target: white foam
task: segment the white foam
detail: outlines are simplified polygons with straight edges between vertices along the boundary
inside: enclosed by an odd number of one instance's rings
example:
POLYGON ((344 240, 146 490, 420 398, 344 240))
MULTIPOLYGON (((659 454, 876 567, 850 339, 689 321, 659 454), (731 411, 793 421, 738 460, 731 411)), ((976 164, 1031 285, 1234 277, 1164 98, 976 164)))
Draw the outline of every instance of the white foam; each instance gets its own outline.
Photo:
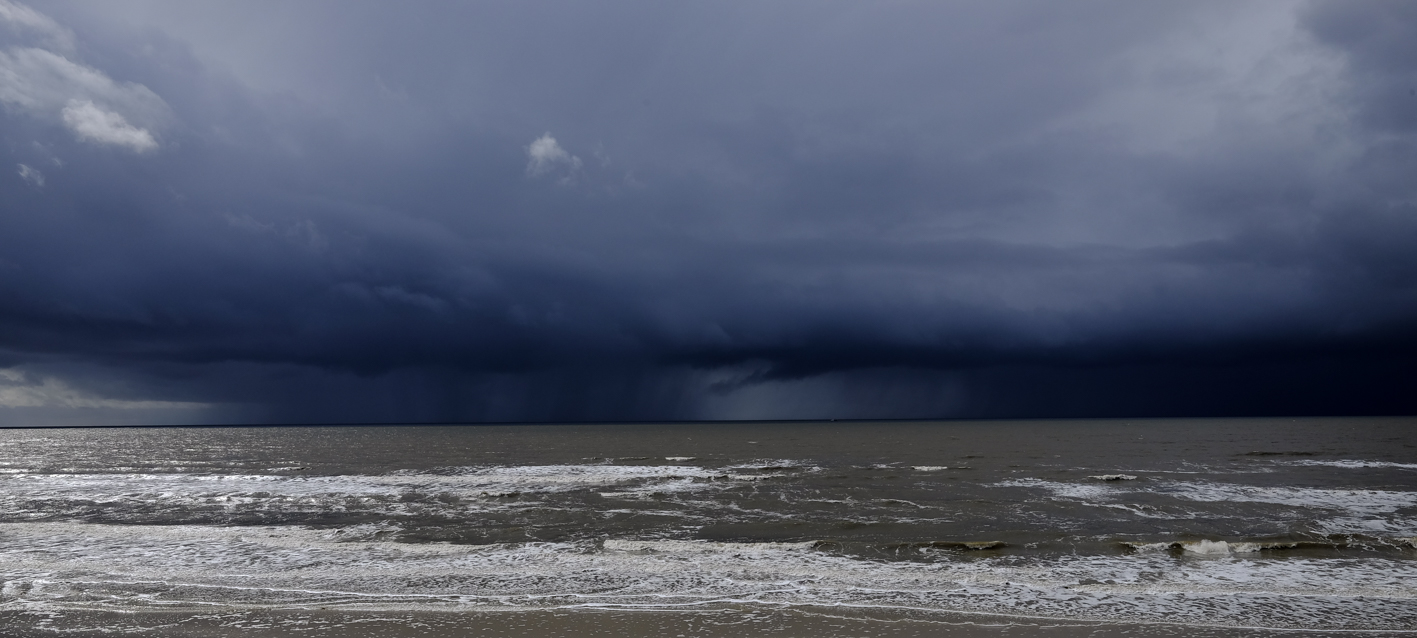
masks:
POLYGON ((383 515, 421 514, 437 508, 445 515, 459 517, 479 511, 512 510, 534 507, 537 499, 509 498, 585 490, 619 498, 656 498, 667 494, 716 493, 741 483, 768 480, 777 474, 724 473, 690 465, 559 465, 551 466, 499 466, 448 468, 434 472, 399 472, 383 475, 312 476, 284 474, 147 473, 135 474, 0 473, 0 510, 12 519, 38 520, 91 515, 100 507, 109 521, 154 520, 164 511, 181 517, 216 512, 247 513, 363 511, 383 515))
POLYGON ((1358 534, 1380 536, 1400 536, 1417 534, 1417 518, 1407 516, 1365 517, 1359 516, 1340 516, 1325 519, 1315 522, 1319 532, 1325 534, 1358 534))
POLYGON ((1156 493, 1198 502, 1256 502, 1307 508, 1330 509, 1368 515, 1388 514, 1404 508, 1417 507, 1417 492, 1363 489, 1336 489, 1271 486, 1255 486, 1197 481, 1170 481, 1143 487, 1134 486, 1120 487, 1063 483, 1030 478, 1005 481, 994 484, 1001 487, 1024 487, 1048 490, 1056 497, 1087 501, 1110 501, 1121 495, 1138 492, 1156 493))
POLYGON ((1195 501, 1216 502, 1257 502, 1308 508, 1340 510, 1361 514, 1372 515, 1391 513, 1403 508, 1417 507, 1417 492, 1361 489, 1335 489, 1265 486, 1250 486, 1220 483, 1200 482, 1171 482, 1163 486, 1159 491, 1166 494, 1195 501))
POLYGON ((912 466, 912 470, 923 472, 933 472, 945 470, 950 468, 947 466, 912 466))
POLYGON ((1127 543, 1131 548, 1137 551, 1158 551, 1178 548, 1187 553, 1208 556, 1255 553, 1267 549, 1284 549, 1296 547, 1296 543, 1238 542, 1200 540, 1194 541, 1143 543, 1127 543))
POLYGON ((1100 507, 1125 511, 1139 517, 1165 520, 1194 519, 1204 515, 1199 513, 1190 511, 1179 511, 1174 508, 1161 509, 1151 505, 1120 503, 1088 503, 1100 507))
POLYGON ((698 478, 711 478, 717 474, 701 467, 674 465, 624 465, 591 464, 587 465, 506 466, 451 468, 451 475, 425 474, 394 475, 401 479, 405 476, 415 476, 435 482, 460 482, 470 485, 478 484, 524 486, 529 490, 542 491, 577 489, 588 486, 608 485, 638 480, 698 478))
POLYGON ((1013 479, 993 484, 1000 487, 1021 487, 1047 490, 1057 497, 1076 500, 1089 501, 1111 500, 1114 496, 1122 492, 1110 486, 1105 487, 1093 484, 1063 483, 1030 478, 1023 479, 1013 479))
POLYGON ((1383 461, 1357 460, 1307 460, 1290 461, 1286 464, 1310 466, 1322 466, 1357 469, 1386 468, 1411 469, 1417 469, 1417 463, 1403 463, 1383 461))
POLYGON ((707 554, 722 553, 738 555, 756 553, 809 550, 818 545, 817 541, 797 542, 761 542, 745 543, 674 540, 630 540, 608 539, 602 542, 605 550, 634 552, 689 553, 707 554))
POLYGON ((427 488, 470 491, 477 490, 551 492, 628 483, 715 478, 723 474, 692 466, 563 465, 559 466, 524 466, 461 468, 445 473, 394 473, 385 475, 319 476, 257 474, 196 474, 174 473, 124 474, 52 474, 26 473, 0 477, 0 485, 11 490, 43 491, 101 495, 160 489, 209 493, 274 492, 284 495, 336 493, 347 494, 387 494, 415 488, 427 488))
POLYGON ((811 472, 820 471, 820 467, 799 460, 783 459, 760 459, 744 463, 728 466, 724 469, 739 470, 779 471, 796 472, 811 472))
POLYGON ((666 539, 608 539, 601 543, 531 543, 482 546, 394 543, 378 540, 380 529, 364 526, 334 531, 283 527, 135 526, 68 523, 0 523, 0 608, 6 611, 76 609, 219 609, 232 605, 296 609, 316 606, 361 609, 450 610, 590 607, 620 609, 672 609, 726 603, 775 607, 804 605, 975 612, 1063 618, 1316 629, 1404 629, 1417 625, 1417 561, 1379 558, 1268 560, 1237 552, 1234 542, 1203 541, 1183 556, 1144 551, 1125 555, 981 556, 925 562, 863 560, 814 549, 811 543, 728 543, 666 539))
MULTIPOLYGON (((1004 481, 993 485, 1000 487, 1020 487, 1046 490, 1053 498, 1077 501, 1088 505, 1126 510, 1149 518, 1176 518, 1175 513, 1150 511, 1144 507, 1119 501, 1138 493, 1158 494, 1194 502, 1221 503, 1262 503, 1286 506, 1310 511, 1306 515, 1316 532, 1327 534, 1368 534, 1390 536, 1417 535, 1417 517, 1394 515, 1401 510, 1417 507, 1417 492, 1367 489, 1339 489, 1273 486, 1255 486, 1199 481, 1150 482, 1146 485, 1106 486, 1065 483, 1029 478, 1004 481)), ((1193 518, 1195 513, 1184 513, 1181 518, 1193 518)))
POLYGON ((1135 551, 1142 552, 1153 552, 1170 550, 1177 545, 1173 542, 1161 542, 1145 543, 1129 542, 1124 544, 1135 551))
POLYGON ((1227 555, 1231 552, 1231 548, 1230 544, 1224 541, 1199 540, 1199 541, 1180 543, 1185 552, 1203 555, 1227 555))

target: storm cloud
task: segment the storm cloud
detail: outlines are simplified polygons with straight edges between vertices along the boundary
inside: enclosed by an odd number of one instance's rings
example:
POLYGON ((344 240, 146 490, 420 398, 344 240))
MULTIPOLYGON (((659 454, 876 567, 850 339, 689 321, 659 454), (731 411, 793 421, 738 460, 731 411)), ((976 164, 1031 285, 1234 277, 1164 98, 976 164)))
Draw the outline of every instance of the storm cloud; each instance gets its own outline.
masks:
POLYGON ((688 5, 656 3, 85 2, 0 0, 0 218, 0 423, 321 422, 1373 414, 1417 412, 1417 4, 1385 2, 796 3, 688 5))

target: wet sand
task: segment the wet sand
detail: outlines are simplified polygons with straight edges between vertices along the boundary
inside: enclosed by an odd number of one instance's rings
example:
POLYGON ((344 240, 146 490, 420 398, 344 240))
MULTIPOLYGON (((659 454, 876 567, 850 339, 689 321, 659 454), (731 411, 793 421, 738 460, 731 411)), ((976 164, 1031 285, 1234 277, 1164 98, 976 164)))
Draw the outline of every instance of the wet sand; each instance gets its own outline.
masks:
POLYGON ((189 611, 124 612, 74 611, 55 613, 0 612, 0 634, 13 638, 132 635, 156 638, 212 638, 238 635, 249 638, 445 638, 481 636, 534 636, 540 638, 622 638, 637 637, 712 638, 763 637, 776 638, 898 638, 913 637, 992 638, 1012 637, 1081 638, 1143 637, 1252 638, 1341 635, 1349 638, 1398 635, 1405 632, 1341 631, 1337 632, 1150 624, 1129 624, 966 615, 920 619, 881 616, 866 612, 825 608, 814 610, 713 610, 698 612, 567 610, 453 612, 373 612, 330 610, 289 611, 249 610, 196 613, 189 611))

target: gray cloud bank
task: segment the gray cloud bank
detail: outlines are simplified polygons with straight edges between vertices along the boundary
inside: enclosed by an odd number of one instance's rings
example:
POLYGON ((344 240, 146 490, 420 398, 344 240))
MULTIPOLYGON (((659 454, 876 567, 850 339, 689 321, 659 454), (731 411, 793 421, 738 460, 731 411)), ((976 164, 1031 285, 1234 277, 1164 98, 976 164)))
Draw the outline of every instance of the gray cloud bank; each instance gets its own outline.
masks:
POLYGON ((1396 2, 992 3, 364 3, 0 2, 0 312, 0 423, 267 422, 1347 414, 1417 413, 1417 4, 1396 2))

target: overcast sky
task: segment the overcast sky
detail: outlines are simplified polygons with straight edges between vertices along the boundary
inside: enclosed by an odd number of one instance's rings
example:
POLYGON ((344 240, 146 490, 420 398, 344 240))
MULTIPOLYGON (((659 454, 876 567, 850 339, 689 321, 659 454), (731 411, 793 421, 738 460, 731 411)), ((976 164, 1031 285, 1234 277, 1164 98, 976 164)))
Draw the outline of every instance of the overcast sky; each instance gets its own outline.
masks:
POLYGON ((259 2, 0 0, 0 424, 1388 414, 1417 412, 1417 3, 1388 1, 992 2, 259 2))

